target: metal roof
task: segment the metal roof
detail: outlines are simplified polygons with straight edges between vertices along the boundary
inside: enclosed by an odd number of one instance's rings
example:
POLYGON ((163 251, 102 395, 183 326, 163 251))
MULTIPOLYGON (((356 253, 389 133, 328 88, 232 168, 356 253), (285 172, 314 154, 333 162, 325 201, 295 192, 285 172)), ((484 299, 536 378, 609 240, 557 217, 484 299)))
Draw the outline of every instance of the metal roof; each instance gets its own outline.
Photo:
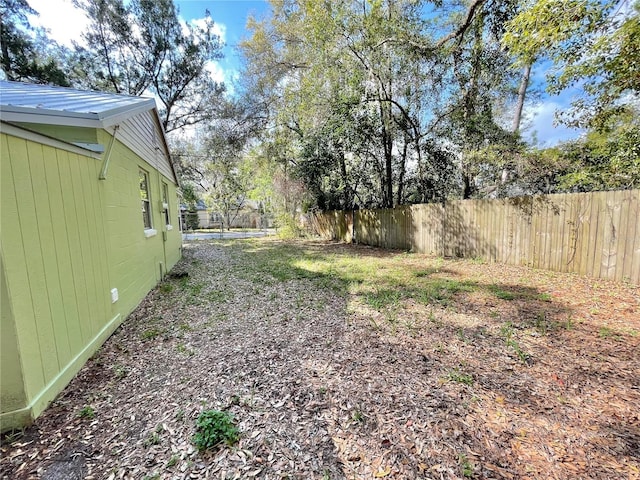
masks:
POLYGON ((138 113, 156 108, 155 99, 126 95, 89 91, 84 91, 63 87, 22 83, 9 81, 0 81, 0 120, 11 121, 106 128, 113 125, 125 118, 129 117, 138 113))

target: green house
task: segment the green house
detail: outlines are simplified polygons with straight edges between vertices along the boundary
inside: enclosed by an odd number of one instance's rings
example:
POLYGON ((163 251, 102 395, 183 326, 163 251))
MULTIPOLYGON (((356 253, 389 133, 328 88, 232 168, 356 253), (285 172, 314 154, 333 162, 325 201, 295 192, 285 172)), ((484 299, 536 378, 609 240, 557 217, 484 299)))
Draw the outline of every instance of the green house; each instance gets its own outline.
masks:
POLYGON ((38 416, 181 256, 181 238, 177 192, 178 184, 154 99, 3 81, 0 85, 0 307, 1 312, 0 427, 2 431, 24 426, 38 416))

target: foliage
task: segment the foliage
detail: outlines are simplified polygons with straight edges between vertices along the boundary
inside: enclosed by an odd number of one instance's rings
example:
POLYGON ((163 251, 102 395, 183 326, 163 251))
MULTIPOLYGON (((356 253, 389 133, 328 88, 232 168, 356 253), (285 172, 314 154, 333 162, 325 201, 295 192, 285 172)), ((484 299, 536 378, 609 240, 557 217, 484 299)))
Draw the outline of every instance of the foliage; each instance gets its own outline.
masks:
POLYGON ((473 379, 472 375, 461 372, 457 367, 448 372, 447 377, 448 380, 458 383, 461 383, 465 385, 473 385, 473 379))
POLYGON ((94 408, 89 405, 85 405, 78 413, 78 417, 85 419, 94 419, 96 415, 94 408))
POLYGON ((582 138, 545 149, 530 149, 519 155, 514 166, 513 175, 503 187, 506 194, 540 194, 628 189, 638 188, 640 184, 640 123, 634 110, 630 110, 626 113, 610 118, 606 129, 590 131, 582 138))
POLYGON ((251 144, 258 134, 258 128, 249 107, 240 100, 226 100, 221 104, 225 107, 217 118, 198 130, 196 136, 192 138, 184 136, 172 139, 176 169, 183 180, 193 188, 194 194, 203 196, 209 205, 213 206, 215 213, 222 216, 225 224, 229 227, 241 210, 245 207, 247 198, 251 196, 261 204, 264 213, 265 206, 269 207, 270 199, 267 191, 260 192, 256 187, 258 183, 263 186, 271 181, 262 175, 251 144))
POLYGON ((599 190, 628 189, 640 187, 640 124, 637 120, 633 123, 625 123, 616 127, 613 131, 605 132, 591 131, 584 140, 567 143, 561 149, 562 155, 567 166, 566 170, 559 179, 558 190, 563 191, 588 191, 599 190))
POLYGON ((184 182, 181 187, 182 198, 185 204, 190 208, 195 208, 199 198, 196 192, 195 188, 193 184, 189 182, 184 182))
POLYGON ((91 23, 84 35, 87 47, 77 46, 74 60, 77 68, 73 70, 75 83, 85 88, 104 90, 133 95, 140 95, 145 92, 153 93, 161 102, 160 113, 164 129, 168 132, 211 119, 225 89, 224 85, 213 81, 207 69, 208 62, 221 58, 222 45, 219 37, 215 34, 214 23, 207 11, 202 24, 189 23, 183 28, 178 17, 178 11, 171 0, 134 0, 126 3, 122 0, 75 1, 85 11, 91 23))
POLYGON ((453 197, 489 197, 604 188, 628 188, 636 183, 635 127, 623 127, 618 120, 628 113, 637 90, 638 62, 634 60, 638 31, 638 3, 626 13, 596 0, 545 0, 528 2, 480 0, 457 3, 399 0, 341 0, 327 5, 305 0, 272 1, 272 16, 261 21, 249 20, 252 37, 240 45, 246 61, 242 91, 254 112, 261 111, 264 129, 260 140, 264 156, 289 178, 301 181, 307 195, 302 207, 321 210, 388 207, 399 204, 441 201, 453 197), (584 87, 585 95, 574 107, 570 123, 608 134, 605 140, 592 133, 575 144, 545 151, 527 146, 519 136, 521 114, 530 91, 529 78, 534 64, 549 59, 554 63, 550 79, 550 92, 557 93, 571 86, 584 87), (513 115, 512 129, 504 126, 513 115))
POLYGON ((241 150, 226 139, 212 134, 207 143, 211 160, 207 163, 206 175, 209 183, 208 196, 212 205, 224 218, 225 223, 228 229, 240 211, 244 207, 248 192, 251 187, 252 176, 248 162, 244 161, 240 155, 241 150))
POLYGON ((411 202, 440 201, 450 196, 477 194, 476 179, 484 168, 473 163, 474 154, 489 143, 504 144, 510 153, 520 148, 517 138, 498 126, 494 109, 512 87, 513 75, 507 67, 509 60, 498 41, 502 26, 512 13, 511 2, 473 2, 473 7, 432 5, 425 1, 382 1, 344 0, 326 5, 304 0, 273 3, 273 16, 265 21, 249 21, 253 36, 241 45, 247 61, 246 90, 256 102, 267 106, 269 131, 266 140, 270 145, 272 160, 285 165, 289 175, 302 181, 313 202, 310 206, 319 210, 386 207, 411 202), (434 14, 425 19, 426 8, 433 8, 434 14))
POLYGON ((468 478, 473 477, 474 473, 474 467, 465 454, 459 454, 458 459, 462 472, 463 476, 468 478))
POLYGON ((182 184, 181 188, 182 200, 186 206, 187 210, 184 215, 185 224, 184 227, 188 230, 196 230, 199 226, 199 219, 197 211, 197 204, 200 200, 193 183, 187 181, 182 184))
POLYGON ((0 38, 1 50, 0 65, 5 75, 8 80, 69 86, 69 82, 63 69, 58 60, 62 48, 46 37, 46 32, 42 29, 35 29, 28 23, 27 15, 37 15, 36 11, 29 6, 27 0, 0 0, 0 38))
POLYGON ((640 92, 640 65, 637 48, 640 41, 640 2, 626 2, 591 0, 530 0, 522 5, 517 15, 510 20, 502 41, 521 62, 544 56, 550 58, 554 65, 548 76, 548 91, 556 94, 571 86, 580 86, 583 93, 573 104, 573 108, 559 118, 567 124, 601 129, 612 115, 618 114, 623 105, 640 92))
POLYGON ((159 329, 154 327, 146 330, 142 332, 141 337, 141 339, 146 341, 155 339, 159 335, 162 333, 159 329))
POLYGON ((237 428, 233 423, 233 416, 229 413, 216 410, 204 410, 198 417, 196 424, 196 432, 193 437, 192 440, 196 447, 201 451, 212 449, 223 443, 233 445, 239 438, 239 432, 237 428))

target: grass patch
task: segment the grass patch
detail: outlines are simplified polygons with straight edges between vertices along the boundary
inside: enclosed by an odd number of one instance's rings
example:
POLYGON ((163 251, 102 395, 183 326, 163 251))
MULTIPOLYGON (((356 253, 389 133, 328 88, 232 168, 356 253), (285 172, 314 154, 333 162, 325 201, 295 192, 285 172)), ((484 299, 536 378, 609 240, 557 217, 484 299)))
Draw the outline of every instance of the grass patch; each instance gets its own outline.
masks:
POLYGON ((446 379, 453 382, 460 383, 466 385, 473 385, 473 379, 472 375, 461 372, 457 367, 447 373, 446 379))
POLYGON ((84 419, 88 419, 90 420, 95 418, 96 414, 95 409, 94 411, 93 407, 86 405, 88 406, 84 406, 78 413, 77 416, 84 419))
POLYGON ((613 329, 607 326, 603 326, 599 328, 598 332, 598 336, 603 339, 609 339, 620 340, 622 337, 620 333, 613 329))
POLYGON ((552 301, 552 297, 551 294, 547 293, 542 293, 538 295, 538 299, 545 302, 550 302, 552 301))
POLYGON ((200 295, 204 287, 204 284, 200 283, 195 283, 193 284, 188 284, 187 289, 188 289, 190 294, 194 296, 196 296, 200 295))
POLYGON ((501 335, 504 337, 506 346, 511 348, 514 352, 520 361, 525 364, 529 364, 531 357, 521 349, 519 343, 515 340, 514 335, 514 328, 511 322, 506 322, 501 328, 501 335))
POLYGON ((207 295, 207 299, 212 303, 223 303, 229 300, 233 296, 229 292, 218 289, 208 291, 207 295))
POLYGON ((355 423, 359 424, 363 424, 365 421, 365 417, 362 411, 358 408, 359 409, 354 409, 351 413, 351 417, 354 422, 355 423))
POLYGON ((459 454, 458 459, 462 474, 464 477, 469 478, 473 477, 474 473, 474 468, 472 463, 468 459, 465 454, 459 454))
POLYGON ((489 289, 496 297, 500 299, 509 301, 514 300, 517 296, 516 294, 511 291, 507 290, 496 285, 493 285, 489 287, 489 289))
POLYGON ((428 277, 435 273, 439 273, 439 268, 431 268, 424 270, 420 270, 415 272, 414 275, 416 278, 423 278, 428 277))
POLYGON ((366 293, 364 297, 367 304, 376 310, 380 310, 388 306, 394 305, 398 304, 401 297, 401 293, 397 290, 385 289, 377 289, 373 292, 366 293))
POLYGON ((457 294, 463 292, 472 292, 478 287, 473 281, 461 281, 449 279, 432 279, 418 286, 413 296, 418 301, 424 304, 430 304, 435 303, 446 304, 457 294))
POLYGON ((152 328, 146 330, 141 333, 141 339, 145 341, 148 341, 153 340, 159 336, 162 332, 162 331, 156 328, 152 328))
POLYGON ((189 348, 185 345, 183 343, 179 343, 176 347, 176 350, 180 353, 190 357, 194 355, 195 353, 194 349, 189 348))
POLYGON ((124 378, 128 375, 129 371, 128 367, 124 365, 118 364, 117 364, 113 366, 113 372, 116 379, 120 380, 124 378))
POLYGON ((148 436, 144 439, 143 444, 146 448, 148 448, 154 445, 156 445, 160 444, 161 440, 160 435, 158 432, 154 431, 148 436))

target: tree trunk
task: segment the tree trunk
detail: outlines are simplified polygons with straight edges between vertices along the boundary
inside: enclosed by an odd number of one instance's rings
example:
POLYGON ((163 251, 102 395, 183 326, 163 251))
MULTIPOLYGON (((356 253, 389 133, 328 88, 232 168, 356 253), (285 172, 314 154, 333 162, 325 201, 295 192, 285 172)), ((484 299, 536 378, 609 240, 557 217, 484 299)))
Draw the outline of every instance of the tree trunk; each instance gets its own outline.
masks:
POLYGON ((408 148, 408 140, 406 135, 405 135, 402 155, 400 169, 398 177, 398 184, 396 205, 402 205, 403 201, 404 187, 404 180, 406 172, 406 160, 408 148))
POLYGON ((519 131, 521 120, 522 113, 525 100, 526 96, 526 92, 528 87, 532 65, 529 62, 525 67, 523 72, 523 76, 520 85, 518 93, 518 99, 514 118, 512 128, 512 130, 514 133, 519 131))
POLYGON ((392 153, 393 141, 390 130, 390 103, 380 101, 380 111, 382 127, 381 138, 384 155, 384 173, 383 191, 382 193, 383 197, 382 208, 393 208, 393 167, 392 163, 393 157, 392 153))
POLYGON ((344 206, 343 204, 343 209, 347 210, 352 208, 352 203, 350 184, 349 186, 345 157, 342 148, 340 148, 338 153, 340 161, 340 169, 342 180, 344 185, 343 198, 344 206))
MULTIPOLYGON (((523 74, 518 92, 518 98, 512 127, 512 131, 515 133, 519 132, 524 103, 526 98, 526 92, 528 87, 532 65, 532 62, 528 62, 524 68, 523 74)), ((501 178, 501 183, 504 185, 509 179, 509 169, 505 166, 502 171, 501 178)))
POLYGON ((472 181, 468 173, 464 172, 463 175, 463 199, 470 199, 473 192, 472 185, 472 181))

